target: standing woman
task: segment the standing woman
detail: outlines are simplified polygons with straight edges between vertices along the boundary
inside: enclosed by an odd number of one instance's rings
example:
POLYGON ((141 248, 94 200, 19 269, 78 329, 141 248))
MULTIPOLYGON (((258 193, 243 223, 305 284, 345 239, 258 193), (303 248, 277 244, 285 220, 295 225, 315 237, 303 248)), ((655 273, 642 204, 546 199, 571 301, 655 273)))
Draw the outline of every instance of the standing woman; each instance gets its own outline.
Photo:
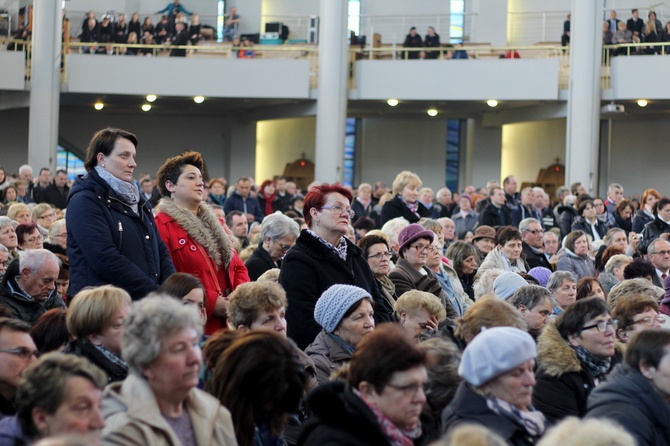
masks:
POLYGON ((402 171, 395 178, 392 186, 392 190, 394 197, 383 205, 381 212, 381 223, 382 227, 387 221, 397 217, 403 217, 410 223, 416 223, 423 217, 430 218, 431 212, 422 203, 418 201, 419 191, 422 185, 422 182, 418 175, 409 171, 402 171))
POLYGON ((165 279, 176 271, 164 244, 158 235, 150 204, 141 195, 133 177, 135 166, 137 139, 134 134, 120 129, 108 128, 99 131, 94 135, 87 149, 85 167, 88 173, 77 178, 68 198, 66 223, 67 231, 67 252, 70 263, 70 295, 76 295, 83 287, 110 284, 126 290, 134 300, 140 299, 158 288, 165 279))
POLYGON ((632 224, 632 231, 639 234, 643 230, 645 225, 655 219, 655 216, 653 211, 655 205, 662 197, 659 192, 654 189, 648 189, 643 192, 640 202, 640 209, 635 212, 632 224))
POLYGON ((275 202, 277 198, 276 192, 276 188, 275 183, 271 180, 265 180, 260 186, 258 195, 257 200, 265 216, 270 215, 275 212, 275 202))
POLYGON ((271 214, 264 218, 260 231, 260 242, 245 264, 247 268, 250 280, 255 281, 264 273, 271 269, 280 267, 282 259, 294 244, 300 233, 300 229, 297 223, 293 220, 285 215, 277 213, 278 214, 271 214))
POLYGON ((191 274, 201 281, 206 291, 205 304, 207 319, 205 334, 210 335, 225 325, 225 309, 227 302, 227 297, 238 285, 250 281, 246 268, 231 245, 230 240, 207 204, 203 202, 204 181, 202 176, 203 160, 199 152, 186 151, 181 155, 170 158, 160 167, 157 174, 158 186, 163 198, 159 203, 156 219, 159 234, 165 243, 177 270, 191 274))
POLYGON ((646 224, 642 232, 642 241, 639 246, 639 249, 645 254, 649 245, 653 240, 662 236, 662 234, 670 232, 670 198, 663 197, 655 204, 654 211, 655 219, 646 224))
POLYGON ((634 207, 631 201, 625 199, 620 201, 617 205, 613 215, 617 226, 622 229, 626 232, 626 234, 630 233, 632 229, 632 217, 635 211, 634 207))

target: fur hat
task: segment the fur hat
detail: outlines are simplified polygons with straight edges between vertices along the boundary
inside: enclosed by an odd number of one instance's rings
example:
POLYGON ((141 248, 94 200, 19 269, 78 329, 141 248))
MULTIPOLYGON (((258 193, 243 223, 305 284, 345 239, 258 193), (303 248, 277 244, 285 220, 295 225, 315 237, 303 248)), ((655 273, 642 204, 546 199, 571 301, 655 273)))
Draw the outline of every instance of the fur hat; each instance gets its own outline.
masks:
POLYGON ((494 228, 486 225, 481 225, 483 226, 478 226, 475 230, 474 234, 473 241, 476 241, 482 238, 488 238, 495 241, 496 236, 496 232, 494 228))
POLYGON ((484 330, 473 339, 465 349, 457 372, 465 381, 474 386, 481 386, 496 377, 515 368, 529 360, 537 357, 536 345, 532 337, 526 332, 516 328, 506 327, 495 327, 484 330))
POLYGON ((418 224, 414 223, 409 225, 402 229, 398 236, 399 248, 400 252, 411 243, 421 238, 426 238, 430 240, 430 243, 432 243, 434 239, 434 235, 433 231, 427 230, 422 226, 418 224))
POLYGON ((549 279, 552 273, 552 271, 545 267, 538 267, 531 268, 528 272, 528 274, 533 277, 538 281, 541 286, 546 287, 549 279))
POLYGON ((370 293, 363 289, 352 285, 336 284, 326 290, 317 301, 314 311, 314 318, 319 325, 329 333, 334 331, 341 321, 345 313, 357 302, 365 298, 371 299, 370 293))
POLYGON ((493 289, 495 296, 503 300, 506 300, 513 295, 518 288, 528 285, 528 282, 518 274, 510 271, 505 271, 496 278, 493 284, 493 289))

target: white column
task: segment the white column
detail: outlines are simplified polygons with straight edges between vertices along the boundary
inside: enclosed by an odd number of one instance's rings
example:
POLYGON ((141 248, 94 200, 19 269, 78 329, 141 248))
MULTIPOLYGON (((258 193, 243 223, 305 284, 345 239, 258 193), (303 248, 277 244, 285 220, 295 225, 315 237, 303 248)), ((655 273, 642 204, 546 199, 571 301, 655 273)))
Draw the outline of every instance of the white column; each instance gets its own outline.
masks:
POLYGON ((348 53, 347 34, 348 0, 321 0, 320 9, 318 88, 315 163, 315 180, 323 182, 341 182, 343 177, 344 146, 345 138, 345 125, 347 106, 347 60, 348 53))
POLYGON ((590 193, 597 193, 598 177, 598 153, 600 126, 601 70, 602 48, 602 3, 594 1, 572 0, 570 59, 570 73, 567 121, 566 150, 566 185, 578 181, 583 183, 590 193))
POLYGON ((34 0, 34 13, 32 43, 32 61, 31 68, 28 151, 28 164, 32 166, 35 172, 42 167, 49 167, 54 171, 56 164, 56 156, 58 136, 60 81, 60 71, 62 40, 62 13, 61 2, 56 0, 34 0))

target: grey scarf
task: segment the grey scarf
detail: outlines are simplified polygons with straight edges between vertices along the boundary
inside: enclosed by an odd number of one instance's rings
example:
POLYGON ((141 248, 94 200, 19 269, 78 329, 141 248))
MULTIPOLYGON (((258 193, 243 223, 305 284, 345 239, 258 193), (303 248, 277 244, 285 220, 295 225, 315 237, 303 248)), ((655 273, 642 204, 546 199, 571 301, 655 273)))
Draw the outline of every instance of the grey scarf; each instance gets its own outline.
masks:
POLYGON ((110 173, 100 166, 95 166, 95 170, 98 174, 124 202, 126 204, 131 207, 136 214, 138 214, 138 206, 140 195, 137 185, 133 182, 128 182, 121 180, 110 173))

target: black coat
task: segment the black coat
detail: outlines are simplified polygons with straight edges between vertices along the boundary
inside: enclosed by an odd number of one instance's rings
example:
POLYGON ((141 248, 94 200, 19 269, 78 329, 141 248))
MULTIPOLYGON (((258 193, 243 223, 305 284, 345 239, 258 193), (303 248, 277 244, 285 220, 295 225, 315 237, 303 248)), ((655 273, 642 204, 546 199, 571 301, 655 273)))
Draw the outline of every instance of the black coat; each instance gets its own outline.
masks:
POLYGON ((587 418, 607 418, 619 424, 635 437, 639 446, 670 446, 670 406, 653 387, 649 380, 638 371, 624 363, 616 367, 606 382, 596 388, 588 398, 588 411, 587 418))
POLYGON ((248 271, 250 280, 255 281, 264 273, 269 270, 277 267, 267 251, 264 249, 260 243, 245 263, 245 265, 248 271))
POLYGON ((388 438, 384 435, 374 414, 368 407, 352 390, 348 385, 340 381, 332 381, 316 388, 307 398, 307 407, 312 411, 313 415, 305 425, 297 444, 301 446, 382 446, 391 444, 388 438))
POLYGON ((528 265, 530 269, 536 267, 544 267, 549 269, 553 271, 552 265, 549 262, 545 255, 541 253, 535 253, 531 247, 526 242, 522 242, 522 256, 528 265))
POLYGON ((647 223, 654 221, 654 217, 649 215, 645 212, 641 210, 635 212, 632 223, 632 231, 636 233, 641 233, 647 223))
POLYGON ((488 407, 485 399, 474 391, 467 383, 462 382, 459 386, 453 399, 450 403, 444 410, 442 414, 442 427, 443 433, 463 423, 475 423, 486 427, 502 437, 509 445, 520 446, 532 445, 536 443, 537 438, 531 437, 523 427, 502 416, 495 413, 488 407))
POLYGON ((119 365, 110 360, 93 345, 89 341, 77 339, 73 339, 62 352, 66 354, 72 354, 86 359, 91 363, 102 369, 106 373, 109 383, 118 381, 122 381, 128 376, 128 368, 119 365))
POLYGON ((289 304, 286 315, 289 336, 296 342, 299 348, 305 349, 315 338, 322 329, 314 319, 314 309, 317 301, 321 294, 334 284, 347 284, 357 286, 369 292, 373 298, 376 323, 391 321, 394 312, 379 290, 374 276, 360 249, 347 239, 347 257, 345 262, 331 250, 304 229, 294 245, 283 259, 279 282, 286 291, 289 304))
POLYGON ((493 227, 498 227, 507 225, 511 225, 510 211, 507 206, 503 206, 500 208, 502 212, 502 220, 498 210, 493 204, 489 204, 479 216, 479 226, 485 225, 493 227))
MULTIPOLYGON (((571 231, 575 231, 580 230, 587 234, 592 235, 592 226, 586 221, 584 217, 580 217, 572 223, 571 227, 571 231)), ((595 228, 601 239, 604 237, 607 232, 607 228, 605 223, 596 218, 596 223, 595 228)))
POLYGON ((44 193, 42 197, 42 201, 52 205, 56 208, 61 209, 65 209, 67 205, 67 198, 71 189, 66 185, 64 187, 62 191, 54 184, 52 183, 45 188, 44 193))
POLYGON ((560 213, 560 221, 561 237, 565 237, 571 230, 573 222, 579 217, 577 210, 571 206, 559 206, 558 212, 560 213))
POLYGON ((380 223, 382 226, 388 221, 394 218, 401 217, 405 218, 410 223, 417 223, 422 217, 429 218, 431 217, 431 211, 426 208, 423 204, 417 201, 418 208, 417 209, 418 216, 409 209, 400 196, 397 196, 386 202, 382 207, 380 223))
POLYGON ((649 245, 654 239, 659 238, 662 233, 666 233, 670 232, 670 226, 662 221, 657 217, 652 221, 645 225, 644 229, 642 232, 642 240, 639 245, 638 249, 644 254, 647 254, 647 249, 649 245))

